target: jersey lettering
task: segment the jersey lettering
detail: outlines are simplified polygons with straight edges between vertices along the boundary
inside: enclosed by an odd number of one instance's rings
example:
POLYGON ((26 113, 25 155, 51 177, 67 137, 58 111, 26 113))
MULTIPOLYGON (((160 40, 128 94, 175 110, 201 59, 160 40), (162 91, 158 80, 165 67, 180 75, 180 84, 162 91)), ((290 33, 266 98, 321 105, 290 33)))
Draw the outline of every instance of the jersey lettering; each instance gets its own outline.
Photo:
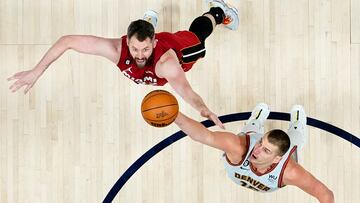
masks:
POLYGON ((257 191, 262 190, 262 191, 266 191, 270 190, 270 188, 263 184, 259 181, 257 181, 248 176, 237 174, 239 173, 235 173, 235 178, 241 179, 240 180, 241 186, 246 187, 253 190, 257 191))

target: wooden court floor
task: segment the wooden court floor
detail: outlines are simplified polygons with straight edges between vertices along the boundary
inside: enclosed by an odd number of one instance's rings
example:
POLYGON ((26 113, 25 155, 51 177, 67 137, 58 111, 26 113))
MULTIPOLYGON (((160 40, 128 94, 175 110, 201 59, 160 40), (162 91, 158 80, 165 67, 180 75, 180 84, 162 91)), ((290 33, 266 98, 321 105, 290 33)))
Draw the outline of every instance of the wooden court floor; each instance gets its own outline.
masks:
MULTIPOLYGON (((141 100, 148 92, 158 88, 137 85, 122 75, 115 65, 105 59, 68 51, 47 70, 28 94, 10 92, 8 88, 11 84, 5 79, 18 71, 33 68, 44 54, 60 36, 70 34, 87 34, 116 38, 124 34, 130 21, 140 18, 145 10, 152 9, 159 11, 159 24, 155 30, 173 32, 187 29, 194 18, 209 10, 203 0, 145 0, 122 1, 112 0, 0 0, 0 203, 31 202, 101 202, 116 181, 132 163, 151 147, 179 130, 175 125, 160 129, 151 127, 143 121, 140 111, 141 100)), ((239 8, 240 24, 238 31, 231 31, 218 26, 206 42, 207 54, 187 73, 187 77, 194 90, 199 93, 211 110, 220 115, 250 111, 259 102, 267 102, 273 111, 288 112, 293 104, 303 104, 308 116, 339 127, 359 137, 360 125, 360 0, 231 0, 231 4, 239 8)), ((236 185, 227 178, 220 157, 222 152, 196 143, 185 137, 159 153, 142 167, 127 183, 117 195, 115 202, 176 202, 223 203, 238 202, 274 202, 295 203, 316 202, 316 200, 297 188, 289 186, 271 194, 259 194, 236 185)), ((360 203, 360 149, 337 136, 309 126, 309 139, 303 154, 304 160, 303 166, 329 187, 335 193, 335 202, 360 203)), ((204 119, 177 95, 182 112, 199 121, 204 119)), ((287 129, 289 123, 282 121, 268 121, 266 129, 278 128, 287 129)), ((226 123, 227 130, 237 132, 245 122, 226 123)), ((173 92, 167 84, 163 89, 173 92)))

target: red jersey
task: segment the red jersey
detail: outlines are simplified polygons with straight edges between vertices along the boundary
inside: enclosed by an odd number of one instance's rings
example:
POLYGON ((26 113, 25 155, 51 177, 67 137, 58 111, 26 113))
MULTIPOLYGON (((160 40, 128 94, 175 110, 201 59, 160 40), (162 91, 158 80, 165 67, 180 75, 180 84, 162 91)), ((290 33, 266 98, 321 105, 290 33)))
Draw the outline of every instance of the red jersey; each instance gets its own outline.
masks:
POLYGON ((174 50, 180 62, 181 66, 185 72, 191 69, 193 64, 195 63, 197 59, 205 55, 205 49, 198 51, 199 47, 201 43, 197 36, 193 33, 189 31, 178 31, 180 32, 173 33, 163 32, 155 34, 155 39, 158 39, 157 44, 153 51, 152 56, 149 60, 144 68, 138 68, 134 60, 129 51, 129 48, 126 41, 127 37, 126 35, 121 37, 122 43, 121 54, 120 59, 117 65, 124 75, 138 84, 144 84, 149 85, 162 86, 166 84, 167 80, 164 78, 160 78, 156 75, 155 71, 155 67, 161 56, 170 49, 174 50))

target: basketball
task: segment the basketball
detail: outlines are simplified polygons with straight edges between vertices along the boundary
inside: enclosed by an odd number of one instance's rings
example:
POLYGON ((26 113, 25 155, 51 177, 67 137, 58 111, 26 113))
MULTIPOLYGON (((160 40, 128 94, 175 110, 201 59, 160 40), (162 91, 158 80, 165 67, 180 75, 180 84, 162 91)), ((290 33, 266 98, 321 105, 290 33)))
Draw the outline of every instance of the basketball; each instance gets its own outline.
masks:
POLYGON ((179 109, 178 103, 176 98, 170 93, 164 90, 154 90, 145 96, 142 102, 141 107, 142 116, 147 123, 155 127, 164 127, 170 124, 176 119, 179 109))

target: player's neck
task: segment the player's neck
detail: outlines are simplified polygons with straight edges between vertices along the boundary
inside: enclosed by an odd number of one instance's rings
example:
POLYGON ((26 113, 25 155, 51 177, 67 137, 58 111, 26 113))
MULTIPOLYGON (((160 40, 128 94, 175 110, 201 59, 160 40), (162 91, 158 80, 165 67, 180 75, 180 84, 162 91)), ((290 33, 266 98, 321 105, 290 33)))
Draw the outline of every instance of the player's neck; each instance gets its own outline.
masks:
POLYGON ((265 173, 271 168, 272 164, 272 163, 268 164, 251 164, 253 168, 254 169, 258 172, 263 174, 265 173))

